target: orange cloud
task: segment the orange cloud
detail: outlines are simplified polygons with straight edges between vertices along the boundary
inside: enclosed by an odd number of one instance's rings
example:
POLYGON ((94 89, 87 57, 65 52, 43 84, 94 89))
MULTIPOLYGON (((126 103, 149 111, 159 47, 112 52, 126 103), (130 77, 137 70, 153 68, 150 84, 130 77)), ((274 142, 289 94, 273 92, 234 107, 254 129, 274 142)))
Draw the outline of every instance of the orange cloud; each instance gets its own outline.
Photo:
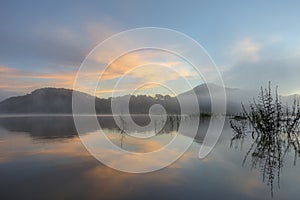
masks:
POLYGON ((50 86, 59 87, 72 88, 73 83, 75 75, 75 72, 53 73, 40 73, 21 70, 14 68, 5 67, 1 66, 0 69, 1 75, 0 84, 0 88, 8 90, 16 91, 29 92, 30 90, 42 87, 50 86))
MULTIPOLYGON (((196 75, 195 71, 186 63, 178 57, 168 52, 152 50, 144 50, 130 53, 120 57, 110 64, 109 62, 113 59, 113 55, 121 55, 124 46, 129 45, 135 40, 133 39, 128 41, 128 44, 121 44, 116 42, 100 55, 96 53, 91 55, 91 60, 97 63, 79 76, 84 84, 74 89, 94 95, 93 89, 91 85, 99 80, 101 73, 102 75, 101 80, 105 83, 105 87, 97 91, 96 90, 96 95, 106 94, 111 92, 115 85, 108 85, 115 82, 111 80, 120 78, 127 73, 133 78, 140 79, 134 83, 132 82, 124 82, 122 87, 114 91, 117 92, 125 92, 129 89, 133 89, 142 84, 149 82, 159 82, 163 83, 172 80, 176 81, 179 77, 192 78, 196 75), (148 64, 153 63, 152 68, 150 65, 134 70, 135 67, 148 64), (158 66, 161 65, 168 66, 170 69, 161 67, 158 66), (177 73, 171 71, 170 68, 176 70, 177 73), (105 69, 108 64, 109 66, 105 69)), ((37 88, 46 87, 54 87, 73 88, 74 81, 76 76, 76 72, 74 68, 66 72, 38 72, 21 70, 4 66, 0 66, 0 72, 1 76, 0 83, 0 88, 24 93, 29 92, 37 88)), ((98 43, 117 32, 118 29, 109 27, 104 24, 94 23, 89 23, 86 28, 88 33, 94 42, 98 43)), ((62 35, 63 37, 75 40, 78 37, 73 32, 67 29, 61 28, 54 31, 56 35, 62 35)), ((144 89, 147 94, 146 87, 144 89)))
POLYGON ((261 51, 261 44, 252 40, 251 38, 244 38, 244 39, 237 42, 230 52, 232 56, 234 56, 235 59, 241 61, 252 61, 254 62, 259 61, 260 58, 259 53, 260 49, 261 51))
POLYGON ((4 66, 1 66, 0 64, 0 71, 1 75, 3 75, 7 73, 10 73, 15 71, 15 69, 4 66))
MULTIPOLYGON (((93 54, 91 59, 95 60, 103 70, 102 79, 107 80, 121 77, 127 73, 131 71, 131 76, 137 77, 144 78, 148 81, 158 81, 155 79, 165 80, 163 81, 173 80, 181 76, 187 77, 196 75, 195 70, 184 61, 174 55, 164 51, 144 50, 133 52, 124 55, 120 57, 113 62, 109 64, 110 60, 114 59, 112 55, 110 55, 109 51, 105 53, 107 55, 97 55, 97 53, 93 54), (161 71, 167 66, 178 72, 176 76, 173 72, 173 74, 167 73, 167 76, 161 76, 166 73, 161 71), (142 69, 136 70, 134 69, 140 66, 148 66, 142 69), (151 65, 157 67, 150 67, 151 65), (106 65, 108 67, 105 69, 106 65)), ((111 50, 115 52, 115 49, 111 50)))

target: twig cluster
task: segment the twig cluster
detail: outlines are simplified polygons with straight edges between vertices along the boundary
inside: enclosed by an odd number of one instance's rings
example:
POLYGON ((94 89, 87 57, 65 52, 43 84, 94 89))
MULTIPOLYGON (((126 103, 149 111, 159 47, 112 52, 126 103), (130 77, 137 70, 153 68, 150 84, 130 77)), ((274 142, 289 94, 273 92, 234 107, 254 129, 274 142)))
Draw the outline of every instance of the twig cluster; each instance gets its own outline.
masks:
POLYGON ((283 106, 276 89, 274 99, 271 90, 271 84, 269 81, 269 87, 265 89, 261 88, 261 92, 257 100, 254 99, 248 110, 243 104, 242 120, 231 120, 230 124, 234 133, 231 141, 231 145, 235 141, 242 141, 250 133, 254 141, 244 159, 243 165, 251 153, 252 159, 252 167, 258 167, 261 169, 263 177, 263 181, 267 180, 267 184, 271 187, 271 193, 273 197, 273 185, 276 172, 277 174, 278 185, 280 188, 280 172, 283 166, 284 158, 287 152, 294 151, 295 155, 294 164, 296 164, 297 155, 300 156, 300 148, 299 137, 300 133, 299 129, 300 117, 300 110, 299 103, 295 98, 292 106, 283 106))

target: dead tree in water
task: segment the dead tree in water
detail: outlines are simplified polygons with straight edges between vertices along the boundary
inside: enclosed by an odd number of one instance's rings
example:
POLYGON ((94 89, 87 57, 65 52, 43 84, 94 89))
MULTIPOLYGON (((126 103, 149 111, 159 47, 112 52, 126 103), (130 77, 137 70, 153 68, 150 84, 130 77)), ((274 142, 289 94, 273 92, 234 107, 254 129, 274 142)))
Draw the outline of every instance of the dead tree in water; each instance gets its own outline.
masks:
POLYGON ((263 182, 267 179, 267 183, 271 188, 271 193, 273 197, 273 185, 276 172, 279 186, 280 178, 280 172, 283 166, 284 157, 287 152, 294 151, 295 155, 294 162, 296 164, 297 155, 300 156, 300 146, 299 139, 300 133, 299 129, 300 117, 300 109, 298 101, 295 98, 292 106, 283 106, 276 89, 274 99, 271 90, 271 84, 269 81, 269 87, 265 89, 261 88, 261 92, 257 100, 254 99, 248 110, 244 105, 242 105, 243 111, 242 115, 245 120, 231 120, 230 124, 233 130, 234 134, 231 142, 241 140, 248 135, 251 135, 254 141, 244 159, 243 164, 245 163, 249 155, 251 154, 252 160, 252 167, 258 167, 262 170, 263 182), (245 127, 247 123, 250 128, 245 127))

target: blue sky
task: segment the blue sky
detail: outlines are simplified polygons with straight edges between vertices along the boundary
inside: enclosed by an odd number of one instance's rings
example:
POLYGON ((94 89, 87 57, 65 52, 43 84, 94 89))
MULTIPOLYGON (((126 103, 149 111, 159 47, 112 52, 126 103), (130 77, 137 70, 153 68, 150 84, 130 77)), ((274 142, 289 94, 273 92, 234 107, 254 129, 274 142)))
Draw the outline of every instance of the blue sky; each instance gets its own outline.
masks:
POLYGON ((270 80, 275 84, 279 85, 281 93, 285 94, 300 93, 298 73, 300 75, 300 28, 299 24, 300 16, 300 1, 157 1, 25 1, 1 1, 0 11, 0 99, 15 94, 23 94, 39 87, 51 86, 56 87, 72 87, 72 77, 85 57, 97 44, 113 34, 129 29, 141 27, 161 27, 173 29, 184 33, 198 41, 209 53, 221 70, 226 86, 253 89, 266 84, 270 80))

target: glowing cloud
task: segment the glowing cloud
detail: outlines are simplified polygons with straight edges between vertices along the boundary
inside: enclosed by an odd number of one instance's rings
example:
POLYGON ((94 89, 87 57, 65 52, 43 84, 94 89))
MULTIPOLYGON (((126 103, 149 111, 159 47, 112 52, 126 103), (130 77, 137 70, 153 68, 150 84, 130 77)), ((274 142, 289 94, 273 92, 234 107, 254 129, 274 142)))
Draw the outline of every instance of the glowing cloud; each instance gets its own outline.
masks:
POLYGON ((250 61, 255 62, 260 60, 259 52, 261 49, 261 44, 252 40, 251 38, 245 38, 237 42, 231 50, 230 53, 230 54, 235 57, 233 58, 239 61, 250 61))

